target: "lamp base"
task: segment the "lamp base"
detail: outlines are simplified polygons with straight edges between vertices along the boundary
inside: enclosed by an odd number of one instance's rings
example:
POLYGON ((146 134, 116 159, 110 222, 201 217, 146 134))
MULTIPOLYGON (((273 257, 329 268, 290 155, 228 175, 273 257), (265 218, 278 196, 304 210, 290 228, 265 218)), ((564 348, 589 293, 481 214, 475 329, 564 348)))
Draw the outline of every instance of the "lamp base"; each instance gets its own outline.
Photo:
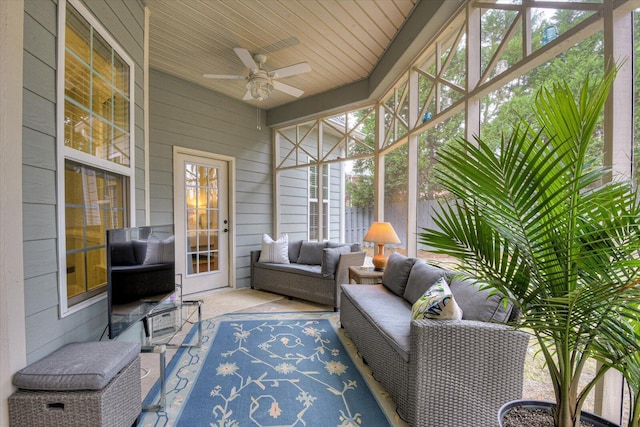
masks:
POLYGON ((378 249, 377 254, 373 257, 372 262, 374 266, 374 271, 384 271, 387 262, 387 258, 384 255, 384 244, 380 243, 378 243, 378 249))

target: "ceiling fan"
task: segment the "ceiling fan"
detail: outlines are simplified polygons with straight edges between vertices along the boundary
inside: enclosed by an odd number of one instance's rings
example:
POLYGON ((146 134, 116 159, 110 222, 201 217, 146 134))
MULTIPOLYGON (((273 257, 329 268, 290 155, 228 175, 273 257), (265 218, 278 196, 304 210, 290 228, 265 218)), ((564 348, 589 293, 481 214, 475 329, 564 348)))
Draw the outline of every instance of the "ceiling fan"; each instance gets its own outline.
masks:
POLYGON ((310 65, 305 62, 300 63, 269 71, 265 70, 262 66, 266 63, 267 57, 263 54, 256 54, 252 56, 249 51, 243 48, 234 48, 234 51, 243 63, 250 71, 248 76, 234 75, 202 74, 204 78, 221 79, 246 80, 246 85, 247 91, 242 100, 249 100, 253 99, 261 101, 267 98, 273 89, 283 92, 295 97, 301 96, 304 91, 295 87, 276 81, 280 78, 284 78, 312 71, 310 65))

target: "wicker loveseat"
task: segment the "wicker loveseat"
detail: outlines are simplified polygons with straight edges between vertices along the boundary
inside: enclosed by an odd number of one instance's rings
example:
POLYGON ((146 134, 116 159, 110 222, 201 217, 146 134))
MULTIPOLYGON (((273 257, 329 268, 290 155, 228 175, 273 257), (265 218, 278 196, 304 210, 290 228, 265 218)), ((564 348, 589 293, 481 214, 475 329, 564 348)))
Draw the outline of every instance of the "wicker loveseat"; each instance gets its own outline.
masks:
POLYGON ((280 294, 332 306, 336 312, 340 305, 340 284, 348 282, 348 267, 362 265, 365 259, 365 253, 360 250, 359 244, 346 244, 329 241, 325 242, 312 242, 299 240, 288 242, 288 263, 260 262, 261 250, 251 251, 251 288, 266 290, 280 294))
POLYGON ((489 291, 480 291, 473 281, 427 264, 423 261, 392 253, 382 279, 383 285, 342 285, 340 317, 342 326, 356 345, 359 353, 371 369, 374 377, 381 382, 396 403, 398 413, 412 426, 447 427, 489 427, 497 425, 497 413, 500 406, 508 401, 520 398, 522 393, 524 361, 528 345, 528 335, 500 323, 511 319, 515 314, 510 306, 503 305, 498 295, 489 296, 489 291), (463 312, 463 320, 412 320, 412 306, 420 296, 445 275, 455 300, 463 312))

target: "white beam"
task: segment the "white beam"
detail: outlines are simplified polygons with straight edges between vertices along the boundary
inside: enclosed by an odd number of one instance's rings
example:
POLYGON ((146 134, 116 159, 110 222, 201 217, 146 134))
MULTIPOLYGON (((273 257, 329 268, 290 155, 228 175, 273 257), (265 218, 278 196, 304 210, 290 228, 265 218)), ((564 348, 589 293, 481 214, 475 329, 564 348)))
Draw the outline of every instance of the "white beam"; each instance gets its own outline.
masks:
MULTIPOLYGON (((466 24, 467 40, 466 58, 467 64, 467 79, 466 84, 468 93, 474 92, 480 82, 481 74, 481 48, 480 44, 481 36, 481 10, 469 4, 467 6, 467 20, 466 24)), ((465 138, 472 141, 474 136, 478 136, 480 131, 480 97, 465 97, 466 106, 465 123, 465 138)))
POLYGON ((24 0, 14 0, 12 1, 0 1, 0 68, 0 157, 0 403, 0 425, 9 425, 7 400, 14 389, 11 382, 13 374, 26 365, 26 325, 24 300, 22 194, 22 147, 23 77, 23 46, 24 0))
MULTIPOLYGON (((628 89, 633 88, 633 72, 632 68, 633 54, 633 17, 631 12, 614 9, 613 2, 605 2, 604 9, 604 36, 605 66, 609 69, 615 65, 620 66, 617 76, 605 105, 604 120, 604 165, 611 168, 612 172, 607 179, 631 179, 633 144, 633 91, 628 89)), ((617 371, 610 370, 596 386, 595 390, 594 413, 620 424, 622 418, 623 382, 621 374, 617 371)))

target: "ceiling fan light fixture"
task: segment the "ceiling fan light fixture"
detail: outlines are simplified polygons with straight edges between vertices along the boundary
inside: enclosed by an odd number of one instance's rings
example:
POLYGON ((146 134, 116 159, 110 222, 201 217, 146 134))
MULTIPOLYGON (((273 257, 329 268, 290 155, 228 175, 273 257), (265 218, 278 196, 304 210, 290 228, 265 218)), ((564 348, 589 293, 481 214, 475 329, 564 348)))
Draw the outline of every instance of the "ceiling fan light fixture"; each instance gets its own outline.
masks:
POLYGON ((259 101, 266 99, 274 88, 272 83, 268 79, 264 79, 258 78, 249 81, 246 86, 250 93, 253 98, 259 101))

